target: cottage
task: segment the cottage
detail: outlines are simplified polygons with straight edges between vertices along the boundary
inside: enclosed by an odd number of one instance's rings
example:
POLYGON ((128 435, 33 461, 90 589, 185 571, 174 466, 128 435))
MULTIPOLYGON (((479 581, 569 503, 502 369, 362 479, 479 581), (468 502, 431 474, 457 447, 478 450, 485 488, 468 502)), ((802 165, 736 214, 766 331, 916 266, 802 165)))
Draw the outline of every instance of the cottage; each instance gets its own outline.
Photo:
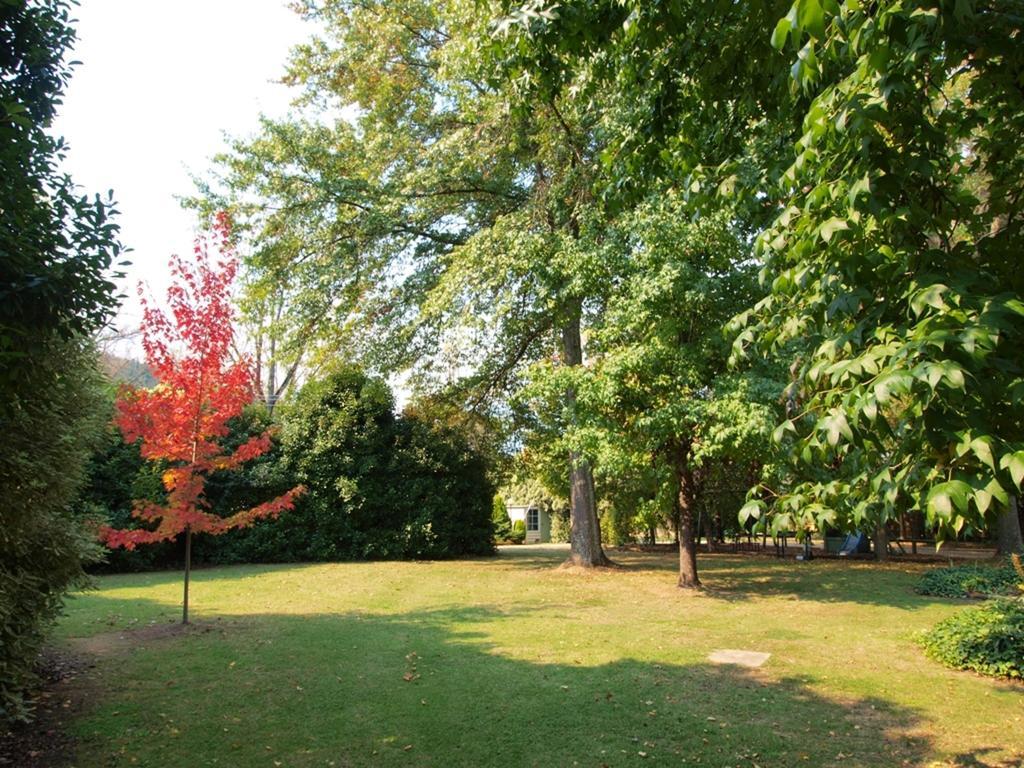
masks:
POLYGON ((509 517, 513 524, 518 520, 524 521, 526 532, 525 542, 530 543, 545 543, 550 541, 551 521, 549 511, 533 504, 525 505, 508 504, 507 508, 509 517))

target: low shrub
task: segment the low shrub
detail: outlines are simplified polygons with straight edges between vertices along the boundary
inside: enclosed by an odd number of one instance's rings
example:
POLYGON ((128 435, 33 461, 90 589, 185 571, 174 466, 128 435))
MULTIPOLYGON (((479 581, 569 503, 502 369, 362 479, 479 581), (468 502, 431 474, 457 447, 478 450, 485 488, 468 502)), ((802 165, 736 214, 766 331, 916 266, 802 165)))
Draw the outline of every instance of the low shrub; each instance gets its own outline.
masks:
POLYGON ((508 540, 511 530, 511 523, 505 502, 502 496, 497 494, 493 497, 492 514, 492 523, 495 541, 504 541, 508 540))
POLYGON ((570 543, 571 523, 569 508, 563 505, 560 505, 551 509, 550 514, 551 527, 550 528, 550 541, 554 543, 570 543))
POLYGON ((979 606, 966 609, 940 622, 921 636, 920 641, 928 656, 952 668, 970 670, 989 676, 1020 679, 1024 674, 1024 601, 1017 599, 999 599, 979 606))
POLYGON ((526 531, 525 522, 522 520, 515 520, 512 524, 509 536, 509 541, 514 544, 521 544, 525 541, 526 531))
POLYGON ((921 579, 916 588, 917 593, 926 595, 955 598, 1001 596, 1014 596, 1019 594, 1017 586, 1019 579, 1008 560, 1004 566, 998 567, 971 564, 959 565, 940 568, 927 572, 921 579))

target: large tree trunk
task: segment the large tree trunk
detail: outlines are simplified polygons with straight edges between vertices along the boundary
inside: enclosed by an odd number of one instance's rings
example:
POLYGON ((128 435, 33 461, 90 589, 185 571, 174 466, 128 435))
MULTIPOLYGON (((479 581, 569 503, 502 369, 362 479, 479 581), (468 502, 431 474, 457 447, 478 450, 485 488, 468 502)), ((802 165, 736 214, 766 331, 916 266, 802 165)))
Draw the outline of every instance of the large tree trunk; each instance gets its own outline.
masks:
POLYGON ((1016 496, 1011 495, 1008 507, 1000 513, 997 519, 997 540, 998 554, 1007 555, 1015 553, 1024 553, 1024 540, 1022 540, 1021 522, 1018 510, 1018 501, 1016 496))
MULTIPOLYGON (((604 553, 601 543, 599 520, 597 516, 593 474, 589 464, 575 452, 570 452, 570 518, 571 522, 569 563, 585 567, 605 566, 612 564, 604 553)), ((580 328, 580 314, 578 309, 566 323, 562 330, 563 354, 563 363, 568 366, 582 366, 582 346, 580 328)), ((567 408, 570 414, 574 412, 576 396, 575 390, 570 388, 565 395, 567 408)))
POLYGON ((695 503, 695 485, 692 473, 685 465, 685 459, 681 458, 678 471, 679 488, 678 501, 679 529, 679 575, 678 584, 679 588, 694 589, 701 587, 697 571, 696 524, 694 513, 695 503))
POLYGON ((886 524, 884 522, 876 525, 874 538, 875 552, 875 556, 877 560, 883 562, 888 560, 888 532, 886 524))

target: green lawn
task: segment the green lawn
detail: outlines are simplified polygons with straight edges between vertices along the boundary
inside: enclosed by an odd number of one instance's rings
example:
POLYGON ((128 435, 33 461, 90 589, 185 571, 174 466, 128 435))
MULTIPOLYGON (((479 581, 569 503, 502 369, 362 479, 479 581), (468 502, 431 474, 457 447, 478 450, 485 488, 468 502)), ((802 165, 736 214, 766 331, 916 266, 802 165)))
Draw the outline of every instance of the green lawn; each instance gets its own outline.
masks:
POLYGON ((841 766, 1020 765, 1024 757, 1024 688, 945 669, 923 657, 912 636, 964 605, 911 592, 921 566, 821 561, 805 564, 769 558, 719 555, 703 558, 703 577, 711 590, 694 596, 675 589, 673 558, 613 552, 624 569, 590 574, 556 569, 565 552, 524 546, 491 559, 435 563, 389 563, 223 568, 195 572, 192 594, 196 626, 184 634, 161 631, 179 616, 180 573, 105 577, 97 590, 71 600, 58 640, 97 656, 87 681, 90 703, 77 722, 81 766, 467 766, 570 765, 841 766), (772 653, 759 671, 709 664, 705 658, 714 649, 747 649, 772 653))

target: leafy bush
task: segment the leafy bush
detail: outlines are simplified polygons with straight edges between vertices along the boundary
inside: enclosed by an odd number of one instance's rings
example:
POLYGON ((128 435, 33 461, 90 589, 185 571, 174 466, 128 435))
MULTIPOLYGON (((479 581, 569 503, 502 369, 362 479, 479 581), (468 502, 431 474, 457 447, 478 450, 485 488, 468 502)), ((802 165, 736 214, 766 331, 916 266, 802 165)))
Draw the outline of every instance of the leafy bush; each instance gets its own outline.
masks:
POLYGON ((509 536, 509 541, 514 544, 521 544, 525 541, 526 531, 525 522, 522 520, 515 520, 512 524, 509 536))
POLYGON ((472 449, 461 432, 442 423, 428 422, 417 417, 403 416, 396 421, 394 441, 387 473, 389 493, 376 499, 378 506, 390 506, 402 515, 403 547, 396 557, 438 558, 493 554, 492 510, 494 489, 488 478, 484 458, 472 449))
POLYGON ((496 494, 493 499, 492 510, 492 523, 494 534, 495 541, 504 541, 509 538, 511 531, 511 523, 505 502, 501 495, 496 494))
POLYGON ((50 338, 32 352, 31 364, 24 373, 27 386, 6 393, 9 399, 0 411, 5 447, 0 453, 0 496, 4 501, 0 514, 0 720, 25 719, 31 714, 22 694, 34 681, 33 665, 50 624, 59 613, 65 591, 86 583, 81 563, 99 558, 100 550, 89 530, 87 518, 73 504, 94 438, 102 431, 103 405, 99 375, 91 365, 93 352, 86 343, 50 338))
POLYGON ((1017 599, 1001 599, 964 610, 940 622, 930 630, 923 634, 920 641, 928 656, 950 667, 975 671, 988 676, 1018 678, 1024 677, 1024 601, 1017 599))
POLYGON ((275 470, 286 485, 301 482, 309 489, 293 510, 261 525, 226 536, 235 562, 412 558, 438 558, 493 552, 491 515, 493 493, 484 462, 458 430, 417 416, 394 417, 392 396, 385 383, 350 366, 305 386, 284 416, 280 461, 275 470))
POLYGON ((30 716, 23 693, 33 680, 32 667, 47 627, 60 609, 64 592, 83 581, 82 562, 99 554, 73 504, 92 439, 102 431, 102 403, 94 350, 87 341, 118 304, 107 271, 120 249, 110 206, 98 197, 86 197, 59 167, 64 153, 63 142, 50 130, 70 71, 65 55, 74 42, 68 3, 62 0, 4 1, 0 17, 0 179, 0 380, 0 430, 5 444, 0 452, 0 656, 0 721, 30 716))
POLYGON ((1013 596, 1018 594, 1017 583, 1020 581, 1008 560, 1004 566, 997 567, 969 564, 944 567, 929 571, 921 579, 915 589, 919 594, 955 598, 999 596, 1013 596))

